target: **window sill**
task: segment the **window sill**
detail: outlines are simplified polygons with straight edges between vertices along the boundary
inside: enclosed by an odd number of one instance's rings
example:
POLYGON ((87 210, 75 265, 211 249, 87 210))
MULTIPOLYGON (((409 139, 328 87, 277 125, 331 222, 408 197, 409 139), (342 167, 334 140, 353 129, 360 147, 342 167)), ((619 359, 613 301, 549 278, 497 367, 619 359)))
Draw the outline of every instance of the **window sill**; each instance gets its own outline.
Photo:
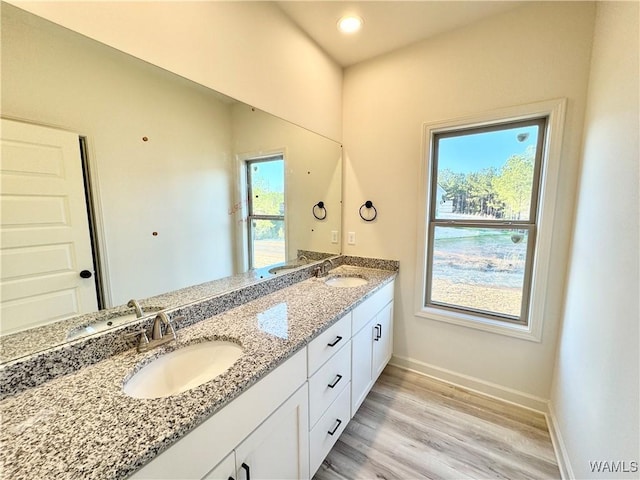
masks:
POLYGON ((492 333, 513 337, 534 342, 541 342, 541 337, 540 332, 533 329, 531 325, 526 326, 493 320, 488 318, 430 307, 424 307, 415 313, 416 316, 428 319, 456 325, 492 333))

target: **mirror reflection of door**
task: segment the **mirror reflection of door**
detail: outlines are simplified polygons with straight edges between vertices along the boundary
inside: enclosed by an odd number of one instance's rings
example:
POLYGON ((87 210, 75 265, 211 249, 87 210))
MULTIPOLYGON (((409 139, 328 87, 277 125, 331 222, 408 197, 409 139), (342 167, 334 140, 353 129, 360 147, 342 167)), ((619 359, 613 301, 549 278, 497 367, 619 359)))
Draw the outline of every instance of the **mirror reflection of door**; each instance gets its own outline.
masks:
POLYGON ((78 134, 45 127, 2 119, 1 141, 0 250, 1 293, 0 330, 2 334, 12 333, 83 313, 97 311, 98 307, 93 258, 78 134))
POLYGON ((248 236, 249 268, 261 268, 284 262, 286 261, 285 204, 284 167, 284 155, 265 157, 246 160, 248 207, 248 236))

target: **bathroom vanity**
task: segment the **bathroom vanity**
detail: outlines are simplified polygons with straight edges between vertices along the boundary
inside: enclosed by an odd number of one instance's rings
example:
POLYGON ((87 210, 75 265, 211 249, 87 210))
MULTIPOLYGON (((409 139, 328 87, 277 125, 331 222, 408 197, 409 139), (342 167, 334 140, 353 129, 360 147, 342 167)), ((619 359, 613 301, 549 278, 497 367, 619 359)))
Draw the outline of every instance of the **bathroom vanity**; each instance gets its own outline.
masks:
MULTIPOLYGON (((104 479, 141 478, 219 479, 280 478, 309 478, 315 473, 391 357, 394 282, 398 263, 380 264, 341 257, 326 277, 310 277, 271 291, 263 284, 263 294, 221 313, 183 322, 177 329, 177 341, 140 354, 130 344, 128 349, 28 388, 19 388, 0 402, 3 419, 1 460, 4 474, 11 478, 89 478, 104 479), (242 347, 242 355, 226 371, 200 385, 178 394, 156 398, 134 398, 125 394, 122 386, 145 366, 169 352, 203 341, 229 341, 242 347), (345 286, 351 281, 331 279, 360 278, 362 284, 345 286)), ((187 310, 183 307, 167 313, 173 318, 187 310)), ((3 384, 15 389, 16 381, 7 382, 3 370, 3 384)))

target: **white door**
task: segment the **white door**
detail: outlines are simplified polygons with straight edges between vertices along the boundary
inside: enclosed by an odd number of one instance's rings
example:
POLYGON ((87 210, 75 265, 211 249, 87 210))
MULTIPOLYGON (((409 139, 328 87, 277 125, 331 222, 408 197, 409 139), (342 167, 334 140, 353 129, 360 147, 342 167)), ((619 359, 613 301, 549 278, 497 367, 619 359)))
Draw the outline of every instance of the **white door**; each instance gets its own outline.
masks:
POLYGON ((72 316, 98 310, 92 256, 78 134, 1 119, 0 206, 0 257, 1 313, 0 333, 12 333, 72 316), (82 278, 79 273, 84 270, 90 271, 92 278, 82 278))

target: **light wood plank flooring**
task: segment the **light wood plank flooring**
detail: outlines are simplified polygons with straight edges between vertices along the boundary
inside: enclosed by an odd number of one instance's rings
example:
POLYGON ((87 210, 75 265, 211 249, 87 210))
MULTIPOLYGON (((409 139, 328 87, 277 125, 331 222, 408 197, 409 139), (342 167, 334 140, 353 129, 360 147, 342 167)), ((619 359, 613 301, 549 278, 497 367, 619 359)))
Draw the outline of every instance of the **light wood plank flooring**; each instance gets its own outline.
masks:
POLYGON ((368 396, 314 477, 315 480, 396 479, 482 479, 495 478, 515 480, 524 479, 559 479, 560 475, 544 416, 528 410, 437 381, 396 367, 388 366, 381 375, 368 396))

